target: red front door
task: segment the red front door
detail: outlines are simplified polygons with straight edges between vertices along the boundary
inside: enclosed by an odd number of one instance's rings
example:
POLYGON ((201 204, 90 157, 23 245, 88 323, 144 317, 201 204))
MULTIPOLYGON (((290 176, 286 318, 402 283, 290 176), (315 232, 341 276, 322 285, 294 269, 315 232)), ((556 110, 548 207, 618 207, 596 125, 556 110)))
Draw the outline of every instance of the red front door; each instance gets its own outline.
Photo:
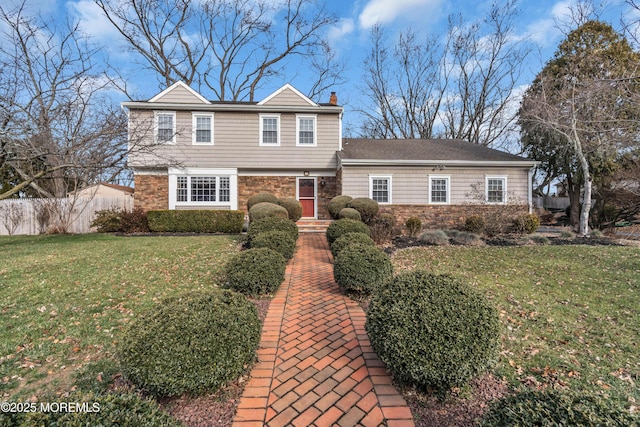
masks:
POLYGON ((315 205, 316 201, 315 186, 315 178, 298 178, 298 199, 302 206, 302 217, 315 218, 315 205))

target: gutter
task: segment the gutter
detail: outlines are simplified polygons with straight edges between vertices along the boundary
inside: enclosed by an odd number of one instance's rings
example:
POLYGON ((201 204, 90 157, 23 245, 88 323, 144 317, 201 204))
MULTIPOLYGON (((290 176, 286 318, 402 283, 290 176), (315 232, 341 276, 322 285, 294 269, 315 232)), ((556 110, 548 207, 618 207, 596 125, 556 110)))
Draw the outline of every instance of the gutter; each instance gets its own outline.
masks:
POLYGON ((520 160, 501 161, 469 160, 386 160, 364 159, 347 159, 339 158, 341 166, 445 166, 477 166, 514 167, 521 167, 528 166, 533 167, 537 166, 540 162, 526 159, 520 160))
POLYGON ((235 104, 231 103, 227 104, 203 104, 185 103, 137 102, 133 102, 122 102, 121 106, 130 110, 160 110, 183 111, 214 112, 218 111, 223 112, 260 112, 275 113, 280 112, 303 113, 336 113, 341 114, 344 108, 340 106, 284 106, 235 104))

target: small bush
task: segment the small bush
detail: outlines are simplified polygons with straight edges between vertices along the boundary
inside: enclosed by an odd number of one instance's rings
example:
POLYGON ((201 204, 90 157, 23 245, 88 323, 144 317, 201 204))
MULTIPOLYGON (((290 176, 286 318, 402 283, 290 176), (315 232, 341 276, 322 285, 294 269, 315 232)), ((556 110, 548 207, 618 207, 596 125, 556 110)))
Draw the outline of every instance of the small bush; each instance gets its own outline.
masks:
POLYGON ((478 234, 467 232, 461 232, 459 231, 454 233, 447 233, 450 239, 450 242, 457 245, 474 246, 479 246, 485 244, 478 234))
POLYGON ((299 220, 302 216, 302 205, 299 201, 294 198, 282 198, 278 200, 277 204, 283 207, 287 210, 288 214, 288 218, 294 222, 299 220))
POLYGON ((349 245, 338 253, 334 261, 334 277, 336 282, 347 292, 356 292, 364 294, 369 294, 376 288, 390 280, 393 276, 393 266, 387 255, 379 249, 374 246, 360 245, 349 245))
POLYGON ((358 233, 351 232, 344 234, 335 240, 331 245, 331 249, 334 259, 343 249, 352 245, 356 245, 375 246, 375 242, 368 235, 363 233, 358 233))
POLYGON ((480 294, 452 277, 434 275, 419 270, 396 276, 394 280, 375 290, 367 313, 366 329, 375 351, 398 381, 427 389, 432 389, 444 394, 452 388, 464 386, 469 380, 491 367, 497 357, 500 324, 496 309, 489 305, 480 294))
POLYGON ((260 233, 253 237, 251 243, 251 248, 268 248, 274 250, 282 255, 287 260, 292 258, 296 248, 296 239, 295 241, 287 231, 268 231, 266 232, 260 233))
POLYGON ((122 212, 117 208, 110 209, 97 211, 95 215, 95 219, 91 222, 90 227, 96 227, 98 232, 104 233, 115 232, 119 232, 121 229, 121 216, 122 212))
POLYGON ((250 211, 253 206, 259 203, 266 202, 276 204, 278 203, 278 199, 276 196, 269 193, 259 193, 252 196, 247 200, 247 210, 250 211))
POLYGON ((379 210, 379 204, 375 200, 368 198, 356 198, 347 203, 347 207, 357 210, 360 214, 363 222, 367 224, 378 214, 379 210))
POLYGON ((250 223, 247 233, 247 239, 250 245, 254 237, 264 232, 273 231, 283 231, 290 235, 294 240, 297 240, 299 233, 297 225, 292 220, 280 217, 265 217, 250 223))
POLYGON ((568 228, 563 228, 560 234, 561 239, 562 238, 567 239, 571 239, 571 240, 576 238, 576 233, 572 230, 568 228))
POLYGON ((534 234, 530 235, 524 237, 531 242, 538 245, 547 245, 550 243, 548 238, 545 236, 538 234, 534 234))
POLYGON ((120 216, 121 227, 121 231, 125 233, 145 233, 150 231, 149 228, 146 212, 142 209, 138 207, 133 209, 132 211, 128 211, 124 210, 120 216))
POLYGON ((410 238, 411 237, 415 237, 421 231, 422 227, 422 223, 420 219, 416 217, 411 217, 406 220, 405 225, 408 230, 410 238))
POLYGON ((340 195, 331 199, 327 205, 330 216, 334 219, 339 219, 339 212, 343 209, 347 207, 347 205, 353 198, 349 196, 345 195, 340 195))
POLYGON ((339 237, 344 234, 351 232, 360 232, 370 236, 370 231, 368 227, 363 223, 358 221, 347 219, 340 219, 330 224, 328 228, 327 227, 326 235, 329 245, 330 245, 339 237))
MULTIPOLYGON (((66 398, 64 402, 75 402, 86 405, 87 411, 71 412, 63 411, 37 412, 17 414, 7 423, 8 418, 0 418, 0 425, 7 427, 59 426, 72 427, 100 426, 105 427, 138 427, 142 426, 165 427, 179 427, 184 425, 163 411, 155 401, 135 393, 111 393, 99 396, 89 393, 81 395, 76 393, 66 398)), ((61 402, 51 401, 52 404, 61 402)))
POLYGON ((278 289, 284 279, 286 264, 285 258, 275 250, 266 248, 253 248, 240 252, 229 261, 225 269, 224 280, 223 286, 225 287, 247 295, 254 296, 272 293, 278 289))
POLYGON ((286 208, 277 204, 272 203, 268 202, 261 202, 252 206, 252 207, 249 211, 249 220, 250 222, 258 220, 262 218, 269 217, 279 217, 289 219, 289 214, 286 208))
POLYGON ((484 232, 485 228, 485 220, 480 216, 474 215, 467 218, 465 222, 464 230, 473 233, 478 233, 480 234, 484 232))
POLYGON ((260 336, 260 323, 255 305, 239 294, 224 289, 208 292, 196 292, 168 298, 139 316, 127 327, 119 345, 117 352, 125 377, 139 387, 156 396, 175 396, 187 393, 196 395, 215 391, 228 382, 238 377, 254 359, 260 336))
POLYGON ((339 212, 338 217, 340 219, 349 219, 362 222, 362 217, 358 211, 352 208, 344 208, 339 212))
POLYGON ((389 213, 380 213, 372 219, 369 223, 369 227, 371 232, 371 236, 374 241, 379 244, 391 240, 394 235, 396 222, 396 217, 389 213))
POLYGON ((438 246, 449 245, 449 238, 446 233, 442 230, 430 230, 425 232, 420 235, 419 239, 422 243, 430 245, 438 246))
POLYGON ((612 426, 629 426, 638 425, 638 418, 612 403, 588 394, 579 394, 568 391, 544 390, 546 391, 528 390, 522 391, 495 402, 484 415, 481 422, 481 427, 491 427, 514 426, 524 427, 545 426, 578 426, 589 427, 612 426))
POLYGON ((531 234, 539 228, 540 224, 540 220, 538 216, 534 214, 523 214, 513 219, 512 229, 515 233, 524 234, 531 234))
POLYGON ((220 233, 241 233, 244 222, 244 214, 242 211, 230 210, 160 210, 158 211, 148 211, 147 214, 149 229, 154 232, 220 233))

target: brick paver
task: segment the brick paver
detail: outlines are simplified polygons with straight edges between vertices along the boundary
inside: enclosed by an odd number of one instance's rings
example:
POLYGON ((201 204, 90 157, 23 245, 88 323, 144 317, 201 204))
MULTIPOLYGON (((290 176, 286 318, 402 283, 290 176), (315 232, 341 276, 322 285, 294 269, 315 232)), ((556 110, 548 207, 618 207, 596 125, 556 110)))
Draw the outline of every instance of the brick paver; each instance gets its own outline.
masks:
POLYGON ((414 426, 411 413, 403 398, 393 386, 388 373, 373 351, 364 327, 365 315, 359 305, 344 296, 333 279, 332 260, 325 236, 320 233, 305 233, 300 236, 296 254, 287 267, 285 280, 272 301, 264 323, 257 363, 252 370, 250 379, 244 391, 233 423, 234 427, 248 427, 260 422, 266 426, 370 426, 391 425, 414 426))

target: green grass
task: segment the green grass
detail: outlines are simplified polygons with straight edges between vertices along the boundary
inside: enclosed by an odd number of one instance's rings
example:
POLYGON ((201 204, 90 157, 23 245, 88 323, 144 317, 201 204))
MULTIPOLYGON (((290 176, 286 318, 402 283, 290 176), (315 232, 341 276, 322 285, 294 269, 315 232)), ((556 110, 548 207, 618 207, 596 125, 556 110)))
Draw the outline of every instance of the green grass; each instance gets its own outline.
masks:
POLYGON ((559 246, 493 248, 450 247, 416 248, 399 251, 392 258, 397 270, 420 268, 439 274, 450 274, 485 292, 498 308, 503 326, 500 357, 495 373, 505 378, 515 387, 551 387, 593 392, 606 398, 616 400, 627 407, 638 406, 640 399, 640 249, 627 247, 559 246))
POLYGON ((73 385, 76 372, 100 361, 111 361, 121 328, 137 313, 167 296, 194 289, 207 289, 216 286, 222 268, 238 248, 239 236, 125 237, 99 234, 75 235, 0 237, 0 316, 0 392, 4 400, 63 393, 73 385))

